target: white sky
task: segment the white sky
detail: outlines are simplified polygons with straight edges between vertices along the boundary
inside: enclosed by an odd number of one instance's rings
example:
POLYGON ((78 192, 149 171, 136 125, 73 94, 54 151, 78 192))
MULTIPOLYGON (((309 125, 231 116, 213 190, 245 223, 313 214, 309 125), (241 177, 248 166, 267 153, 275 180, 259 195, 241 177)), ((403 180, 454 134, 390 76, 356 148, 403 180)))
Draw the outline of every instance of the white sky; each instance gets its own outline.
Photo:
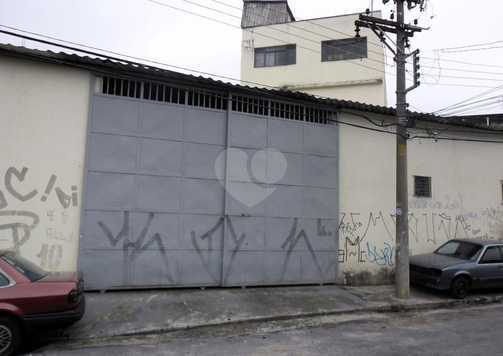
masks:
MULTIPOLYGON (((145 0, 0 0, 0 25, 11 26, 97 47, 171 64, 232 77, 239 78, 241 35, 240 30, 157 5, 145 0)), ((433 49, 468 45, 484 42, 503 41, 503 33, 501 27, 503 4, 502 0, 430 0, 432 5, 420 20, 420 25, 426 27, 431 26, 431 30, 416 35, 412 40, 412 49, 420 48, 424 57, 436 58, 433 49)), ((503 48, 450 54, 440 53, 440 70, 423 68, 423 81, 445 84, 457 84, 494 87, 503 86, 503 48), (455 60, 502 67, 470 66, 444 61, 455 60), (446 78, 445 75, 486 78, 492 80, 474 80, 446 78), (445 68, 464 69, 489 72, 491 73, 470 73, 451 71, 445 68)), ((470 88, 429 85, 423 85, 408 96, 413 110, 433 111, 483 92, 489 88, 470 88)), ((297 18, 305 19, 365 11, 371 0, 289 0, 290 5, 297 18)), ((240 20, 193 6, 182 0, 156 0, 178 7, 223 20, 239 26, 240 20)), ((240 11, 217 3, 211 0, 190 0, 201 4, 240 16, 240 11)), ((1 35, 0 42, 43 48, 35 43, 1 35)), ((380 0, 374 0, 374 8, 383 10, 383 16, 387 17, 393 5, 392 1, 385 7, 380 0)), ((487 112, 503 112, 503 102, 491 107, 478 109, 469 114, 487 112)), ((390 104, 394 104, 394 77, 388 77, 388 94, 390 104)), ((242 0, 218 0, 240 8, 242 0)), ((422 64, 426 66, 439 65, 423 58, 422 64)), ((503 88, 488 96, 503 95, 503 88)), ((503 46, 503 42, 484 47, 503 46)))

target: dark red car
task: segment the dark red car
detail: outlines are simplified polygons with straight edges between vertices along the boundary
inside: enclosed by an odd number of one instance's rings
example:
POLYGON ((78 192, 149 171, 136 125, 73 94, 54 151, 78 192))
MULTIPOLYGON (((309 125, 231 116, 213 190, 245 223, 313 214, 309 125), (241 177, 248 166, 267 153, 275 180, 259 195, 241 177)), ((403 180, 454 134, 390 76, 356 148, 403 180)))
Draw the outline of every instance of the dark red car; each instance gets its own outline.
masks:
POLYGON ((83 292, 83 282, 77 273, 49 273, 42 270, 31 262, 12 252, 0 251, 0 356, 11 355, 21 344, 21 340, 32 332, 42 328, 57 328, 67 326, 81 319, 85 309, 85 300, 83 292))

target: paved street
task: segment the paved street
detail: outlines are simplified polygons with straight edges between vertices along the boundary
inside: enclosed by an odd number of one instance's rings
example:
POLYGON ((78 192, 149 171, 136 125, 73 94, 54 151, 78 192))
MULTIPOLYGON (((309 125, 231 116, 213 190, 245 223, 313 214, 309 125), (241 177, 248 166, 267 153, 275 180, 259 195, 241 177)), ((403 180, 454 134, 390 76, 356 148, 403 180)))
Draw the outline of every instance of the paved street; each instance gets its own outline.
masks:
POLYGON ((73 345, 74 349, 68 347, 57 350, 54 346, 39 352, 45 355, 216 355, 367 355, 466 355, 501 355, 503 348, 501 325, 503 318, 503 305, 445 310, 417 313, 391 314, 373 314, 316 318, 270 323, 244 324, 240 326, 205 328, 198 330, 154 336, 116 340, 106 345, 73 345))

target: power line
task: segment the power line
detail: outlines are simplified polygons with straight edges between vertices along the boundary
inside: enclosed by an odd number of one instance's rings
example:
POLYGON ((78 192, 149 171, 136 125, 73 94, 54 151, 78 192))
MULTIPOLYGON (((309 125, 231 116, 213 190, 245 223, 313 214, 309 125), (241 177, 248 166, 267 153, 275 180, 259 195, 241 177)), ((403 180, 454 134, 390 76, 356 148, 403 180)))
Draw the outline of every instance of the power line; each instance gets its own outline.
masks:
POLYGON ((477 110, 481 108, 485 108, 486 110, 492 108, 494 108, 502 105, 502 99, 497 99, 499 100, 494 100, 490 102, 477 105, 473 106, 474 107, 467 108, 452 112, 446 115, 452 116, 456 116, 477 110))
MULTIPOLYGON (((243 29, 239 26, 207 16, 196 13, 189 10, 177 7, 155 0, 146 0, 146 1, 165 7, 199 17, 215 22, 223 24, 237 29, 241 30, 243 29)), ((253 33, 266 38, 281 42, 285 44, 289 44, 289 42, 257 31, 253 31, 253 33)), ((382 73, 387 73, 385 70, 382 70, 359 63, 355 62, 348 62, 351 64, 359 66, 375 71, 382 73)), ((302 48, 317 54, 321 54, 321 52, 308 47, 302 46, 300 45, 297 47, 302 48)), ((381 64, 386 65, 383 61, 379 61, 368 58, 366 59, 371 60, 381 64)), ((285 33, 291 36, 293 34, 277 29, 275 29, 281 32, 285 33)), ((304 38, 309 41, 314 42, 317 44, 319 43, 310 39, 304 38)), ((189 0, 181 0, 186 2, 189 0)), ((389 73, 388 74, 393 75, 389 73)))
POLYGON ((439 68, 440 67, 434 66, 427 66, 423 65, 420 67, 424 68, 433 69, 439 69, 447 71, 453 71, 467 73, 477 73, 482 74, 499 75, 503 75, 503 72, 496 72, 482 71, 465 69, 457 68, 445 67, 443 66, 439 68))
MULTIPOLYGON (((298 19, 294 22, 287 23, 290 25, 297 25, 301 22, 306 22, 318 27, 325 29, 332 32, 346 36, 349 38, 354 38, 354 36, 345 32, 314 22, 312 19, 308 19, 296 18, 298 19)), ((244 8, 234 6, 219 0, 209 0, 217 3, 238 10, 242 11, 244 8)), ((369 40, 367 42, 377 47, 382 48, 383 44, 379 42, 376 42, 369 40)), ((278 14, 283 14, 283 12, 276 9, 269 9, 270 12, 278 14)), ((389 58, 394 58, 390 56, 386 56, 389 58)))
MULTIPOLYGON (((492 88, 492 87, 477 85, 467 85, 455 83, 451 84, 424 82, 423 83, 430 86, 435 85, 443 86, 485 88, 492 88)), ((490 81, 503 82, 503 80, 500 80, 492 78, 470 77, 454 76, 444 75, 445 78, 471 80, 490 81)), ((356 65, 375 71, 393 76, 395 74, 386 72, 386 70, 382 70, 359 63, 353 62, 348 62, 354 65, 356 65)), ((145 0, 158 5, 159 5, 186 12, 189 10, 180 9, 156 0, 145 0)), ((267 35, 257 31, 251 33, 288 44, 288 42, 273 36, 267 35)), ((294 27, 297 29, 323 37, 331 38, 324 34, 302 28, 294 27)), ((181 0, 183 1, 200 7, 206 9, 213 9, 203 5, 201 5, 189 0, 181 0)), ((371 58, 367 58, 365 59, 371 61, 388 66, 394 67, 382 61, 371 58)), ((302 36, 296 35, 300 38, 318 45, 320 42, 302 36)), ((343 34, 348 35, 343 32, 331 29, 330 27, 313 23, 308 20, 308 22, 337 32, 343 34)), ((292 36, 290 32, 271 27, 270 29, 292 36)), ((308 47, 298 46, 301 48, 306 49, 314 53, 321 54, 321 52, 308 47)), ((240 19, 240 17, 235 15, 224 12, 226 14, 235 18, 240 19)), ((241 30, 241 28, 232 24, 231 26, 241 30)), ((189 11, 190 14, 198 16, 200 15, 189 11)), ((371 52, 382 55, 383 53, 372 51, 371 52)), ((434 78, 437 76, 431 75, 424 75, 434 78)), ((220 22, 220 20, 212 18, 215 21, 220 22)), ((221 22, 227 25, 231 25, 225 22, 221 22)))
MULTIPOLYGON (((458 76, 444 75, 439 77, 458 79, 471 80, 490 81, 503 82, 503 79, 499 80, 500 79, 477 77, 468 77, 458 76)), ((225 12, 219 11, 207 6, 201 5, 190 0, 180 0, 188 3, 205 9, 214 10, 220 13, 228 15, 233 17, 237 19, 241 19, 241 17, 225 12)), ((320 27, 343 35, 350 36, 349 34, 343 32, 324 25, 318 24, 309 20, 305 20, 307 22, 320 27)), ((324 34, 304 28, 294 26, 296 29, 328 39, 332 38, 324 34)), ((395 66, 388 64, 383 61, 378 60, 371 58, 367 58, 367 60, 371 61, 391 67, 395 66)), ((297 36, 300 38, 318 45, 320 42, 301 36, 297 36)), ((289 35, 291 35, 291 33, 272 27, 270 29, 289 35)), ((154 0, 145 0, 161 5, 165 3, 154 0)), ((369 52, 385 56, 384 51, 383 53, 369 50, 369 52)), ((425 76, 435 78, 435 75, 423 74, 425 76)), ((218 3, 222 3, 221 1, 217 1, 218 3)), ((382 48, 382 44, 378 46, 382 48)), ((503 75, 503 72, 498 74, 503 75)), ((277 41, 281 39, 276 38, 277 41)), ((315 51, 319 54, 321 52, 315 51)), ((331 47, 335 48, 334 46, 331 47)))
MULTIPOLYGON (((502 80, 492 78, 474 77, 469 77, 445 75, 440 75, 439 78, 447 78, 468 80, 487 81, 503 82, 503 78, 502 80)), ((180 0, 190 4, 208 10, 214 11, 237 19, 241 19, 241 17, 230 13, 218 10, 208 6, 202 5, 190 0, 180 0)), ((296 29, 329 39, 331 38, 326 35, 318 32, 295 26, 296 29)), ((349 36, 349 34, 333 29, 327 26, 322 25, 306 20, 310 23, 335 32, 349 36)), ((172 8, 172 6, 156 0, 145 0, 155 4, 172 8)), ((366 59, 390 67, 395 67, 382 61, 371 58, 366 59)), ((318 45, 320 42, 301 36, 296 36, 300 38, 318 45)), ((272 27, 269 28, 269 29, 289 35, 292 35, 289 32, 272 27)), ((386 73, 386 70, 382 71, 375 68, 366 66, 358 63, 351 63, 353 64, 357 64, 365 67, 369 69, 376 70, 382 73, 386 73)), ((322 53, 310 48, 299 46, 299 47, 310 50, 315 53, 322 53)), ((369 52, 385 56, 384 51, 383 53, 369 50, 369 52)), ((427 74, 423 74, 423 76, 434 78, 438 76, 427 74)), ((287 43, 286 41, 274 37, 275 40, 287 43)), ((432 83, 424 82, 428 85, 435 85, 438 83, 432 83)), ((262 36, 264 34, 254 31, 251 33, 256 33, 262 36)), ((217 1, 215 2, 222 3, 221 1, 217 1)), ((387 74, 393 75, 391 72, 387 74)), ((270 38, 273 36, 266 36, 270 38)), ((237 26, 232 26, 237 28, 237 26)), ((503 75, 503 73, 499 74, 503 75)))
MULTIPOLYGON (((196 73, 218 77, 234 81, 241 81, 240 79, 233 78, 212 73, 204 72, 192 69, 144 59, 137 57, 121 54, 120 53, 106 50, 73 42, 66 41, 53 37, 34 32, 27 31, 14 27, 3 25, 0 26, 21 32, 28 33, 34 35, 72 44, 76 44, 80 46, 98 50, 130 58, 144 60, 178 69, 196 73)), ((163 3, 158 3, 171 8, 213 21, 220 23, 239 29, 241 29, 240 27, 209 17, 192 12, 188 10, 182 9, 163 3)), ((447 84, 441 83, 437 83, 423 82, 423 84, 433 86, 465 87, 478 88, 482 87, 485 88, 494 88, 492 87, 477 85, 469 85, 454 83, 447 84)), ((393 73, 388 73, 384 71, 358 63, 350 62, 350 63, 383 73, 393 75, 393 73)), ((248 81, 242 81, 243 82, 255 85, 277 88, 273 86, 261 83, 256 83, 248 81)), ((277 38, 259 33, 256 34, 275 40, 279 40, 277 38)), ((317 53, 319 52, 306 48, 317 53)), ((147 0, 151 2, 156 0, 147 0)), ((10 33, 12 35, 16 35, 11 33, 10 33)))
POLYGON ((482 97, 486 95, 488 95, 501 89, 503 89, 503 85, 496 87, 489 90, 487 90, 474 96, 468 98, 461 101, 448 106, 437 110, 432 113, 437 114, 442 112, 453 108, 465 103, 467 103, 471 101, 482 97))
MULTIPOLYGON (((105 54, 89 51, 79 48, 64 45, 36 38, 13 33, 2 30, 1 29, 0 32, 38 42, 48 45, 54 46, 88 54, 93 56, 105 58, 111 60, 130 64, 134 66, 143 66, 144 64, 110 56, 105 54)), ((131 56, 116 52, 65 40, 43 35, 43 36, 52 38, 58 41, 72 44, 105 52, 112 53, 121 56, 135 59, 147 62, 158 64, 165 66, 212 76, 238 81, 238 79, 226 76, 200 71, 156 61, 134 56, 131 56)), ((372 131, 396 135, 396 132, 384 130, 384 128, 395 125, 377 123, 370 119, 368 120, 372 125, 380 127, 378 130, 373 128, 337 120, 334 121, 340 124, 346 125, 372 131)), ((278 88, 259 83, 249 82, 249 83, 257 85, 266 86, 276 89, 278 88)), ((463 130, 464 133, 480 133, 480 131, 473 131, 463 130)), ((431 130, 431 128, 418 128, 424 130, 431 130)), ((496 134, 499 132, 491 131, 492 134, 496 134)), ((356 114, 352 112, 345 112, 349 114, 356 114)), ((425 137, 423 138, 434 139, 430 137, 425 137)))
POLYGON ((220 4, 226 6, 230 8, 236 9, 240 11, 242 11, 242 8, 240 7, 234 6, 222 1, 216 0, 209 0, 215 3, 220 4))
POLYGON ((484 46, 493 45, 501 43, 503 43, 503 40, 497 40, 499 41, 485 42, 472 44, 454 47, 451 47, 439 48, 431 50, 426 50, 429 51, 438 51, 463 49, 468 48, 484 46))
POLYGON ((449 110, 444 111, 444 114, 442 115, 446 115, 446 112, 450 112, 458 109, 470 106, 476 104, 480 103, 485 102, 496 99, 503 99, 503 96, 501 95, 496 95, 498 96, 494 96, 476 101, 457 106, 449 110))
MULTIPOLYGON (((224 11, 219 10, 209 6, 203 5, 193 1, 189 0, 180 0, 189 4, 208 10, 228 16, 240 19, 240 17, 229 13, 224 11)), ((164 4, 162 2, 154 0, 145 0, 159 5, 164 4)))
MULTIPOLYGON (((241 16, 239 16, 226 12, 222 11, 203 5, 197 3, 190 0, 180 0, 189 4, 213 11, 241 20, 241 16)), ((292 26, 297 30, 316 35, 328 39, 332 39, 332 38, 324 34, 301 27, 297 26, 292 26)), ((292 35, 290 32, 273 27, 268 27, 268 29, 285 34, 290 36, 292 35)), ((303 36, 296 35, 296 37, 300 38, 309 42, 314 43, 319 46, 320 42, 303 36)), ((395 67, 392 65, 390 65, 382 61, 371 58, 366 58, 367 60, 375 62, 392 67, 395 67)), ((166 4, 165 3, 155 0, 145 0, 162 6, 166 4)), ((377 54, 377 55, 381 56, 381 55, 385 56, 385 52, 380 52, 368 50, 368 52, 377 54)), ((349 36, 348 38, 353 38, 355 37, 340 31, 335 32, 349 36)), ((336 49, 343 52, 350 53, 350 51, 339 48, 336 49)), ((327 46, 333 48, 337 47, 326 44, 327 46)), ((244 29, 252 33, 256 32, 244 29)), ((306 21, 310 23, 315 24, 308 20, 306 21)), ((382 49, 382 44, 378 46, 382 49)), ((316 50, 317 53, 321 54, 322 53, 316 50)), ((331 29, 326 26, 322 27, 331 29)), ((300 22, 295 22, 296 25, 300 22)), ((287 23, 288 25, 293 24, 291 23, 287 23)), ((336 30, 330 29, 334 32, 336 30)), ((281 41, 281 40, 277 38, 275 39, 281 41)))
POLYGON ((455 87, 474 88, 484 88, 492 90, 498 88, 496 87, 485 85, 474 85, 470 84, 454 83, 437 83, 427 82, 421 81, 421 84, 423 84, 431 86, 436 86, 455 87))
POLYGON ((436 58, 424 56, 420 58, 427 60, 437 61, 454 63, 461 64, 469 66, 488 67, 493 68, 498 68, 503 69, 503 66, 499 65, 486 64, 480 63, 469 62, 457 60, 448 59, 436 58))
POLYGON ((409 138, 410 140, 419 139, 425 139, 437 141, 442 140, 447 141, 468 142, 489 143, 498 143, 503 144, 503 141, 495 140, 483 140, 477 139, 457 138, 448 137, 426 136, 413 136, 409 138))
MULTIPOLYGON (((189 72, 211 76, 238 82, 242 82, 259 86, 263 86, 275 89, 279 89, 281 88, 265 84, 242 80, 227 76, 220 75, 213 73, 201 71, 185 67, 179 66, 135 56, 129 55, 114 51, 104 49, 76 42, 69 41, 38 33, 24 30, 13 27, 2 25, 0 27, 7 28, 56 41, 103 52, 140 61, 151 63, 189 72)), ((129 63, 129 64, 142 66, 146 64, 132 62, 121 58, 116 58, 100 53, 84 50, 80 48, 68 46, 56 43, 3 30, 0 30, 0 33, 22 38, 33 41, 70 50, 89 54, 98 57, 107 58, 116 61, 129 63)))
POLYGON ((477 48, 458 50, 447 50, 441 51, 442 53, 449 54, 461 53, 468 52, 482 51, 498 49, 502 49, 503 47, 503 46, 493 46, 491 47, 487 47, 477 48))

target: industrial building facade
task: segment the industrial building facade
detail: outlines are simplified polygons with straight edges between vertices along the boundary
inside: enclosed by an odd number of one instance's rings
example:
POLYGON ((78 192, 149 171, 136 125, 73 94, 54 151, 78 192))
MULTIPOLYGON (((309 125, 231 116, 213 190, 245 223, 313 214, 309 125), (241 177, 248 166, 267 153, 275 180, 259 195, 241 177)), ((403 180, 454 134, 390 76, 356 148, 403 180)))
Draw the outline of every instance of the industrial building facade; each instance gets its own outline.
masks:
MULTIPOLYGON (((392 109, 346 101, 322 100, 300 93, 243 87, 154 68, 86 57, 0 46, 2 113, 0 120, 4 149, 0 168, 5 182, 0 188, 0 248, 12 248, 48 270, 82 269, 89 289, 208 286, 235 286, 340 283, 344 284, 383 283, 392 280, 394 264, 395 140, 392 109)), ((502 151, 498 128, 469 125, 459 120, 450 121, 417 113, 418 127, 411 132, 410 157, 410 230, 412 254, 429 251, 452 237, 503 238, 502 182, 503 167, 498 164, 502 151)))
MULTIPOLYGON (((393 61, 385 55, 384 45, 370 29, 360 29, 356 38, 355 23, 360 14, 352 14, 300 20, 295 18, 286 0, 244 0, 242 18, 241 79, 245 85, 278 87, 341 100, 349 100, 378 105, 387 105, 386 76, 387 67, 393 66, 393 61)), ((377 11, 371 15, 381 17, 381 13, 377 11)))

